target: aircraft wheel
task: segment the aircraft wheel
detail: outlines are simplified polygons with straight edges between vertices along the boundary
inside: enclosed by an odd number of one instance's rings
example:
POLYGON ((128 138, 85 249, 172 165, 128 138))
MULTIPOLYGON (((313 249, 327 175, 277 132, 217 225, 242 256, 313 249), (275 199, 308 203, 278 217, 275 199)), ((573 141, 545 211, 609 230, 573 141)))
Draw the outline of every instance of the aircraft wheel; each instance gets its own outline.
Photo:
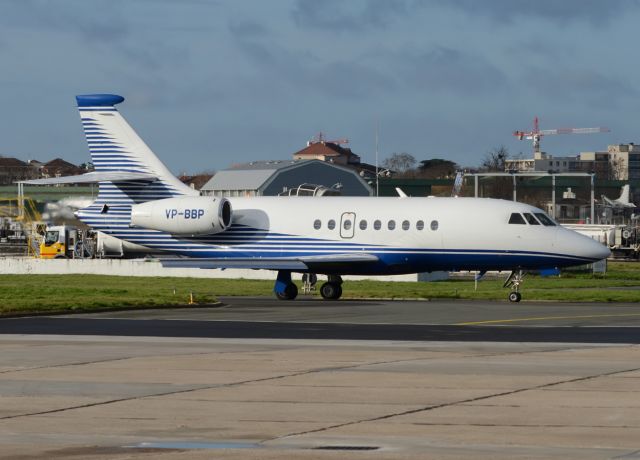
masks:
POLYGON ((284 292, 276 292, 276 295, 279 300, 294 300, 297 296, 298 292, 298 288, 297 287, 294 283, 291 283, 286 286, 284 292))
POLYGON ((509 292, 508 298, 510 302, 514 302, 515 303, 520 302, 521 298, 521 294, 518 292, 514 291, 510 293, 509 292))
POLYGON ((335 300, 340 298, 342 294, 342 288, 340 284, 327 282, 322 285, 320 289, 321 296, 325 299, 330 300, 335 300))

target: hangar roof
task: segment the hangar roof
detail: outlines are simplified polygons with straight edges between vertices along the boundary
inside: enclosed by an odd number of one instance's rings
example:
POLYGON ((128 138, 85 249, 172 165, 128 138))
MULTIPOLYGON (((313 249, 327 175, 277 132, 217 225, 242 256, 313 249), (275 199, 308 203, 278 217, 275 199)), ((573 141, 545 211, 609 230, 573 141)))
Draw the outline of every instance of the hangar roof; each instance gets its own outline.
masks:
POLYGON ((203 186, 201 190, 257 190, 272 177, 275 171, 296 166, 302 164, 308 164, 308 161, 282 160, 271 160, 269 161, 256 161, 247 163, 237 164, 228 169, 220 171, 210 180, 203 186))

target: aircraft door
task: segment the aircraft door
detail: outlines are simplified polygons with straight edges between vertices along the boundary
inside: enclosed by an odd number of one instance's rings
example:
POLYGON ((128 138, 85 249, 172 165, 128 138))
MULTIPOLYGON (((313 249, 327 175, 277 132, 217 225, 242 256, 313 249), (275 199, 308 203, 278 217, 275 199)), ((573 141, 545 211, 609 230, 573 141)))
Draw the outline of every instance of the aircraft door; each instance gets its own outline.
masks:
POLYGON ((353 238, 354 234, 355 222, 355 213, 350 212, 346 212, 341 215, 340 232, 340 236, 343 238, 353 238))

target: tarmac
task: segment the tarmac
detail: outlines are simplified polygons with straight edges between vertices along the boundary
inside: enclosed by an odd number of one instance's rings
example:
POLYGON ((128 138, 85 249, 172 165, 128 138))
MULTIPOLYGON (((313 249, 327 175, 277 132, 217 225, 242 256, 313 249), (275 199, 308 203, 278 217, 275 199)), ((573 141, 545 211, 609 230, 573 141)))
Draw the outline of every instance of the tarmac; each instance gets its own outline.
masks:
POLYGON ((640 335, 640 307, 636 304, 511 304, 496 302, 327 302, 304 300, 284 304, 265 299, 224 299, 224 307, 201 309, 128 311, 53 318, 0 319, 0 458, 23 459, 47 458, 110 459, 166 458, 293 459, 355 458, 394 459, 521 458, 640 459, 640 335), (373 326, 394 335, 394 339, 328 339, 327 331, 373 326), (546 341, 486 340, 499 328, 535 337, 536 331, 555 330, 546 341), (396 337, 399 326, 439 328, 438 340, 420 340, 407 328, 405 341, 396 337), (590 343, 556 340, 584 328, 602 332, 601 339, 590 343), (242 325, 242 338, 219 337, 228 324, 242 325), (254 338, 273 325, 282 327, 276 337, 254 338), (300 328, 316 338, 286 338, 300 328), (627 333, 629 343, 605 343, 627 333), (215 333, 189 336, 189 330, 202 331, 208 328, 215 333), (16 329, 33 327, 32 333, 16 333, 16 329), (457 340, 459 328, 466 331, 464 341, 457 340))

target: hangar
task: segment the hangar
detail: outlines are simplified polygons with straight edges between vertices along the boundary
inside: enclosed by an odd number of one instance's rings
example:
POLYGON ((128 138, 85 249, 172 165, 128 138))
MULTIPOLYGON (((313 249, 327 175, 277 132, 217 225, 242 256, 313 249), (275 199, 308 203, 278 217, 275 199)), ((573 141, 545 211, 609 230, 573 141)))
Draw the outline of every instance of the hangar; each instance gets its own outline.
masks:
POLYGON ((220 171, 202 187, 201 194, 206 195, 234 197, 249 196, 273 196, 291 193, 302 185, 309 184, 340 192, 343 196, 373 196, 373 191, 357 172, 352 169, 323 161, 314 159, 312 160, 283 160, 257 161, 235 165, 228 169, 220 171))

